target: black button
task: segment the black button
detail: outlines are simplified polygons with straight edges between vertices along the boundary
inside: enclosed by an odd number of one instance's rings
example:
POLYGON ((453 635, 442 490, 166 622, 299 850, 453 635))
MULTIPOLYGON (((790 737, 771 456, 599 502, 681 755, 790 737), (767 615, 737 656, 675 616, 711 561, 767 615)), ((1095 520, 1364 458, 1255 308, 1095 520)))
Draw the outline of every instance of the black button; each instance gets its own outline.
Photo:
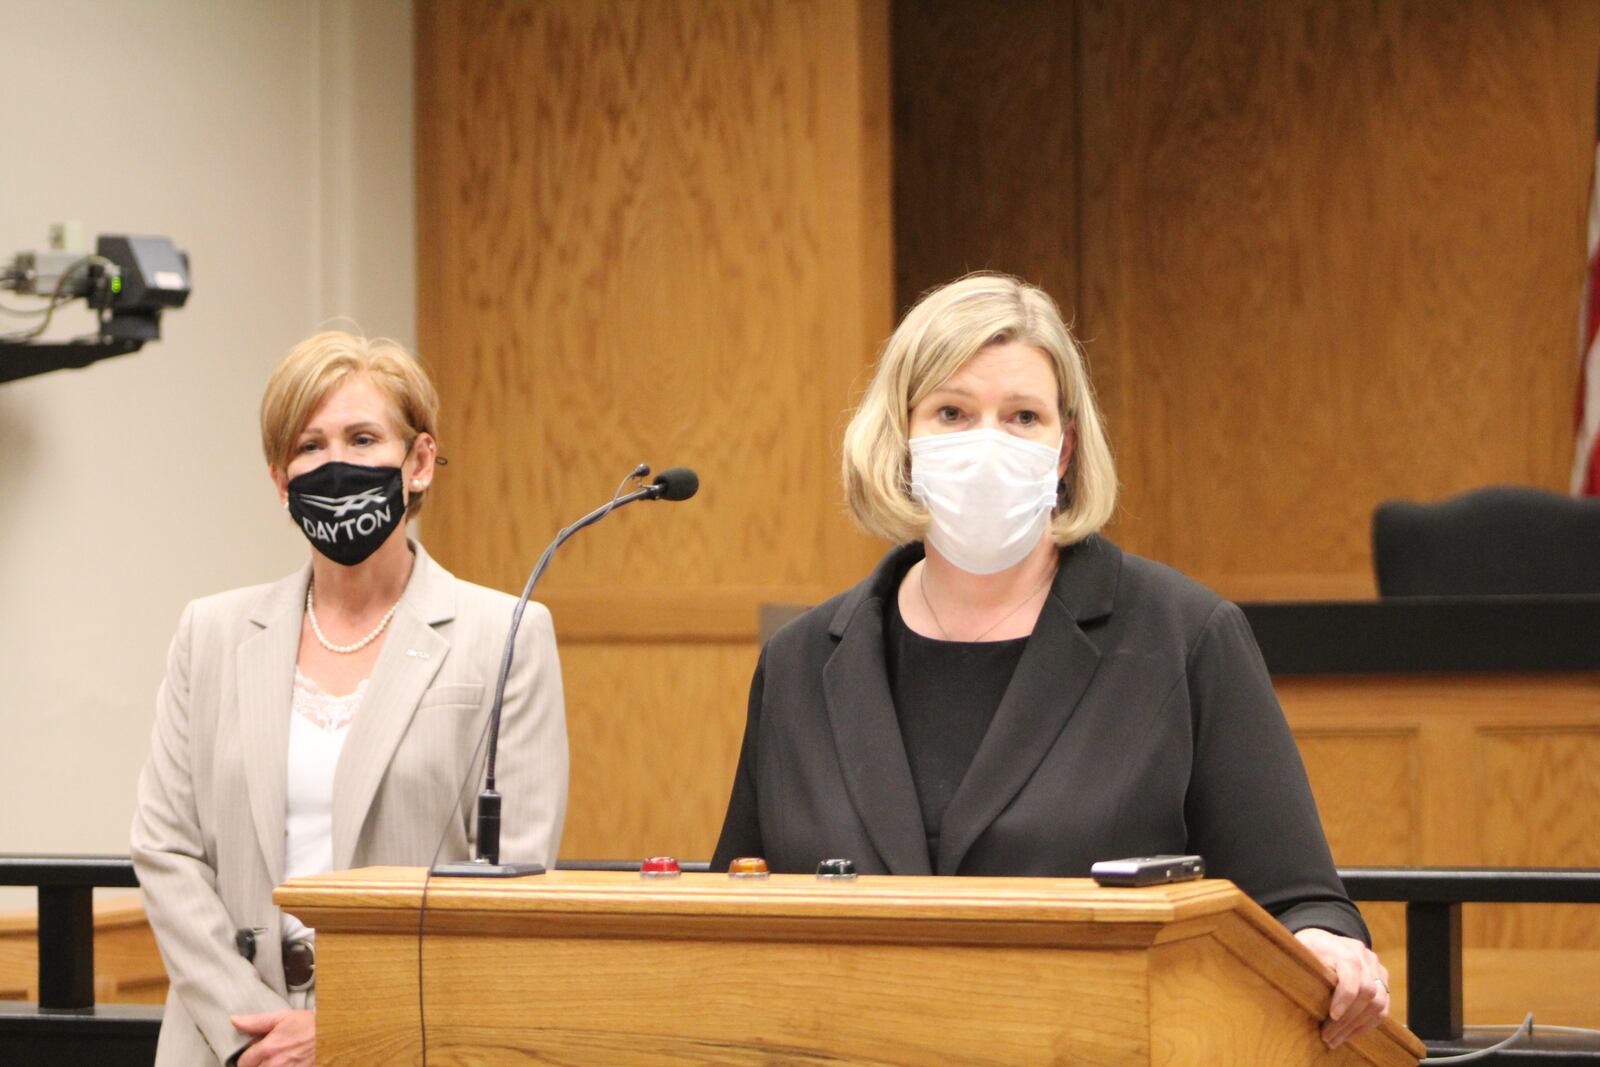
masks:
POLYGON ((257 946, 255 932, 250 928, 239 928, 235 935, 235 946, 242 957, 248 961, 254 962, 257 946))
POLYGON ((857 873, 854 862, 849 859, 831 858, 822 860, 819 864, 816 873, 817 878, 830 879, 854 879, 857 873))

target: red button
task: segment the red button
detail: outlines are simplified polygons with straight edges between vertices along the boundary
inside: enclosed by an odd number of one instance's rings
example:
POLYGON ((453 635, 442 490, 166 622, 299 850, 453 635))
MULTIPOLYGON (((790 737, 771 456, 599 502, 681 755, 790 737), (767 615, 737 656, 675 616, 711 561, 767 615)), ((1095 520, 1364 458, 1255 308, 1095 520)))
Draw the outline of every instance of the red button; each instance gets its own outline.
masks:
POLYGON ((681 874, 679 863, 674 857, 666 856, 658 856, 645 859, 641 865, 641 877, 675 877, 681 874))

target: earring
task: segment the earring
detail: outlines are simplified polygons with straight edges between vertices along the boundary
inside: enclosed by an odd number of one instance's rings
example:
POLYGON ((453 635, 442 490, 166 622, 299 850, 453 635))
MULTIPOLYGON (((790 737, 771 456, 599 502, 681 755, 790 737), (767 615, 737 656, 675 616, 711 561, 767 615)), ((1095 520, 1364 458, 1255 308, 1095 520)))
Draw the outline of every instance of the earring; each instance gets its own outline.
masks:
POLYGON ((284 509, 287 510, 289 509, 289 502, 287 498, 284 498, 282 502, 284 509))
POLYGON ((413 492, 422 492, 425 488, 425 483, 420 479, 414 479, 411 483, 411 488, 413 492))

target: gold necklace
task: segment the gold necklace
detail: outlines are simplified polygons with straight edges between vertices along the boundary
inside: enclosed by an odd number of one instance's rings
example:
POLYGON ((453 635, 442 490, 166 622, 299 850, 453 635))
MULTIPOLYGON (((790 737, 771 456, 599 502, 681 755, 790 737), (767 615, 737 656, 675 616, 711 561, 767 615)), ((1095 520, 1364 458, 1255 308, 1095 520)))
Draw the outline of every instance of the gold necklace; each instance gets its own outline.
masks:
MULTIPOLYGON (((998 620, 968 643, 977 643, 1012 617, 1028 603, 1051 585, 1055 577, 1055 573, 1053 569, 1043 583, 1032 591, 998 620)), ((925 578, 927 568, 925 561, 919 571, 919 591, 942 637, 947 640, 954 640, 942 623, 926 591, 925 578)))

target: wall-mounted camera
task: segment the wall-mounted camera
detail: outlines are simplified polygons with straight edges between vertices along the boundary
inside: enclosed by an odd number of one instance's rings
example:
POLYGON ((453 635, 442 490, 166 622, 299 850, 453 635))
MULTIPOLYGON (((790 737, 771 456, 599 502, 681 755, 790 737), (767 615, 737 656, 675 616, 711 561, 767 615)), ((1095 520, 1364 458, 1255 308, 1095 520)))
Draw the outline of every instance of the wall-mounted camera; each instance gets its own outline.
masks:
POLYGON ((39 320, 28 328, 0 334, 0 383, 68 367, 83 367, 104 358, 135 352, 149 341, 159 339, 161 312, 185 305, 191 289, 188 257, 167 238, 152 236, 101 235, 92 254, 59 250, 19 252, 0 272, 0 290, 47 301, 40 306, 2 308, 8 315, 39 320), (97 329, 92 335, 67 341, 42 340, 58 309, 79 299, 98 313, 97 329))

